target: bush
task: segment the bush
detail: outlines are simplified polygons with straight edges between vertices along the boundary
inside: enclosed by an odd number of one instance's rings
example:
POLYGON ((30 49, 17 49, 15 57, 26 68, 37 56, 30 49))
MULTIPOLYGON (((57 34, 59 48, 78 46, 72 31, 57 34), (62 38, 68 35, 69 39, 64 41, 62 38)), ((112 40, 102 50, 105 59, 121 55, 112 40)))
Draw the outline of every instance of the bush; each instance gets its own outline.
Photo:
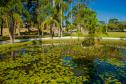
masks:
POLYGON ((1 41, 9 40, 9 37, 3 36, 1 36, 0 38, 0 42, 1 41))
POLYGON ((69 32, 67 33, 62 34, 65 36, 71 36, 71 33, 69 32))
POLYGON ((82 46, 94 46, 95 45, 95 41, 93 37, 88 37, 90 38, 86 38, 82 43, 82 46))
MULTIPOLYGON (((32 35, 27 35, 23 36, 15 36, 15 39, 25 39, 34 38, 38 38, 38 36, 32 35)), ((0 36, 0 41, 4 41, 9 40, 11 39, 7 36, 2 36, 1 38, 0 36)))

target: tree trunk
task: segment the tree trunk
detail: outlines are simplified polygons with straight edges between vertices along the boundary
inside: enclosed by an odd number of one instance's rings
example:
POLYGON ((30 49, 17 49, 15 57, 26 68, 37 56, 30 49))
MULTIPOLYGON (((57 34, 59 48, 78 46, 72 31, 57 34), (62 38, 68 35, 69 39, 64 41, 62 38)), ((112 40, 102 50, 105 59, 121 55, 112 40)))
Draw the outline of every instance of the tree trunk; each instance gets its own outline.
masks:
POLYGON ((71 2, 71 26, 73 22, 73 18, 72 9, 73 6, 71 2))
POLYGON ((51 38, 53 39, 54 35, 53 28, 53 24, 51 24, 50 27, 51 38))
POLYGON ((19 24, 17 24, 18 34, 18 36, 21 36, 20 31, 19 24))
POLYGON ((79 27, 79 32, 82 33, 82 28, 80 24, 79 27))
POLYGON ((9 26, 9 35, 11 43, 14 43, 14 19, 12 14, 10 15, 9 26))
POLYGON ((55 6, 55 0, 52 1, 53 7, 54 9, 55 6))
POLYGON ((3 36, 3 21, 2 19, 1 25, 1 29, 0 36, 3 36))
POLYGON ((38 36, 40 36, 41 35, 41 31, 38 27, 38 36))
POLYGON ((28 33, 30 36, 30 25, 28 24, 27 29, 28 29, 28 33))
POLYGON ((42 32, 40 28, 40 24, 38 24, 38 36, 40 37, 42 34, 42 32))
POLYGON ((77 28, 78 27, 77 29, 78 33, 78 42, 79 40, 79 36, 81 29, 80 31, 81 27, 79 23, 78 22, 77 28))
POLYGON ((62 25, 63 21, 62 16, 62 6, 61 9, 61 27, 60 32, 60 36, 61 38, 63 33, 62 30, 62 25))
POLYGON ((63 21, 62 14, 63 16, 62 12, 63 14, 62 3, 63 3, 62 0, 61 1, 59 5, 61 8, 61 14, 60 21, 61 19, 60 24, 60 37, 62 37, 62 27, 63 21))

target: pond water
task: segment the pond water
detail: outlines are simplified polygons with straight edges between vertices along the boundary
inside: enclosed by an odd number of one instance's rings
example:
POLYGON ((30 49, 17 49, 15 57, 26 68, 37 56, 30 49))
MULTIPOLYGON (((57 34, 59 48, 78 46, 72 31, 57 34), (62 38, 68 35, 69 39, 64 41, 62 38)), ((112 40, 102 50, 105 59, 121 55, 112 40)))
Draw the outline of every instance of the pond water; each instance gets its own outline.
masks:
MULTIPOLYGON (((103 61, 102 59, 102 61, 98 59, 95 59, 92 64, 93 67, 91 73, 92 71, 94 72, 90 74, 91 80, 89 81, 84 81, 84 84, 86 83, 87 84, 104 84, 104 80, 109 77, 111 78, 112 76, 112 79, 116 79, 122 83, 122 84, 126 84, 126 65, 126 61, 123 61, 123 62, 125 65, 122 67, 116 66, 109 63, 107 63, 109 62, 105 60, 103 61)), ((69 56, 64 56, 63 58, 63 62, 65 66, 72 67, 74 72, 76 76, 79 76, 84 75, 82 74, 86 71, 82 70, 82 66, 84 65, 79 66, 75 63, 73 61, 71 57, 69 56)))
MULTIPOLYGON (((76 77, 88 75, 89 77, 89 79, 85 81, 82 82, 85 84, 103 84, 105 83, 105 79, 106 80, 110 81, 109 80, 113 81, 122 83, 122 84, 126 84, 126 60, 121 60, 117 63, 115 64, 111 64, 113 63, 108 61, 112 61, 107 59, 102 60, 97 58, 92 61, 86 62, 84 62, 86 60, 81 60, 75 59, 71 56, 67 55, 63 55, 59 58, 60 60, 63 64, 63 66, 68 67, 70 67, 72 72, 73 72, 76 77), (82 63, 83 61, 84 63, 82 63), (107 78, 109 79, 106 79, 107 78)), ((21 56, 25 56, 26 54, 30 54, 31 56, 39 53, 42 53, 42 51, 38 49, 26 48, 20 48, 22 49, 12 51, 7 54, 1 54, 0 57, 0 61, 3 61, 9 57, 7 56, 9 56, 13 57, 14 61, 19 55, 21 56)), ((118 48, 116 49, 121 52, 124 55, 122 56, 126 56, 126 49, 118 48)), ((43 52, 48 53, 47 51, 52 48, 51 46, 48 50, 48 48, 45 48, 43 52)), ((110 82, 111 84, 115 84, 116 83, 110 82)))
MULTIPOLYGON (((116 66, 112 64, 108 63, 109 62, 105 59, 106 60, 94 59, 92 65, 93 67, 90 72, 94 72, 90 74, 91 79, 89 80, 91 81, 84 81, 84 84, 104 84, 105 81, 104 80, 109 77, 112 79, 109 79, 114 81, 114 79, 118 80, 119 81, 123 84, 126 84, 126 60, 121 61, 121 63, 125 64, 123 66, 119 65, 121 66, 116 66)), ((84 74, 82 73, 85 73, 85 70, 82 70, 83 64, 80 66, 81 65, 77 66, 79 65, 75 62, 73 60, 71 56, 63 56, 62 60, 65 66, 70 67, 74 68, 73 69, 73 71, 76 76, 80 76, 84 74)), ((126 49, 118 48, 116 49, 121 52, 125 57, 126 55, 126 49)), ((86 65, 85 63, 84 65, 86 65)))

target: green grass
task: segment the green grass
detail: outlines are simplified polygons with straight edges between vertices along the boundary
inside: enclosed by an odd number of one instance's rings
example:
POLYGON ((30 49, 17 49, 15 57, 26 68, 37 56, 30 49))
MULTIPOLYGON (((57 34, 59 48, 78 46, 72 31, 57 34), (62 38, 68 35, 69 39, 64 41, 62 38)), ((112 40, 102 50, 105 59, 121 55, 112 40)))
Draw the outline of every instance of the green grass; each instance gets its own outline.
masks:
POLYGON ((121 37, 126 38, 126 32, 109 32, 106 34, 102 34, 102 37, 115 37, 120 38, 121 37))
POLYGON ((78 33, 80 34, 76 33, 74 33, 70 36, 75 36, 84 37, 88 37, 88 34, 86 33, 78 33))
MULTIPOLYGON (((119 37, 123 38, 126 38, 126 32, 107 32, 107 34, 102 34, 101 37, 108 37, 121 38, 119 37)), ((85 33, 83 34, 79 34, 80 37, 87 37, 89 35, 85 33)), ((72 36, 78 36, 78 34, 72 34, 72 36)))

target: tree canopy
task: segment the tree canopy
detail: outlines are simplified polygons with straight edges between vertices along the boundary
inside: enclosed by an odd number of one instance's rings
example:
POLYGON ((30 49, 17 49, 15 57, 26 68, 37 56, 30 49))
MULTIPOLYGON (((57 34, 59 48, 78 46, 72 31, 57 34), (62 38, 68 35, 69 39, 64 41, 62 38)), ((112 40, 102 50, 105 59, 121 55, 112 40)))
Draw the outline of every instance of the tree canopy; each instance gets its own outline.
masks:
POLYGON ((96 23, 97 25, 97 20, 95 11, 91 10, 87 5, 90 0, 17 0, 1 0, 0 9, 0 16, 1 20, 0 21, 2 21, 2 17, 7 18, 7 21, 4 21, 7 23, 9 30, 9 36, 13 43, 14 39, 14 30, 20 26, 15 26, 15 23, 17 23, 17 25, 21 25, 18 23, 22 23, 23 25, 27 25, 29 31, 30 31, 30 27, 33 26, 37 29, 38 29, 38 34, 41 35, 45 26, 41 26, 44 24, 48 24, 49 27, 50 25, 51 30, 54 26, 59 32, 59 36, 62 36, 63 28, 63 26, 66 26, 66 28, 68 24, 67 22, 71 23, 71 25, 75 25, 67 28, 68 29, 72 30, 71 29, 77 28, 78 31, 80 27, 82 29, 87 29, 89 32, 89 34, 93 34, 95 33, 96 23), (65 12, 66 13, 67 11, 68 15, 66 16, 65 12), (70 20, 71 17, 71 22, 70 20), (71 27, 74 27, 72 28, 71 27))

